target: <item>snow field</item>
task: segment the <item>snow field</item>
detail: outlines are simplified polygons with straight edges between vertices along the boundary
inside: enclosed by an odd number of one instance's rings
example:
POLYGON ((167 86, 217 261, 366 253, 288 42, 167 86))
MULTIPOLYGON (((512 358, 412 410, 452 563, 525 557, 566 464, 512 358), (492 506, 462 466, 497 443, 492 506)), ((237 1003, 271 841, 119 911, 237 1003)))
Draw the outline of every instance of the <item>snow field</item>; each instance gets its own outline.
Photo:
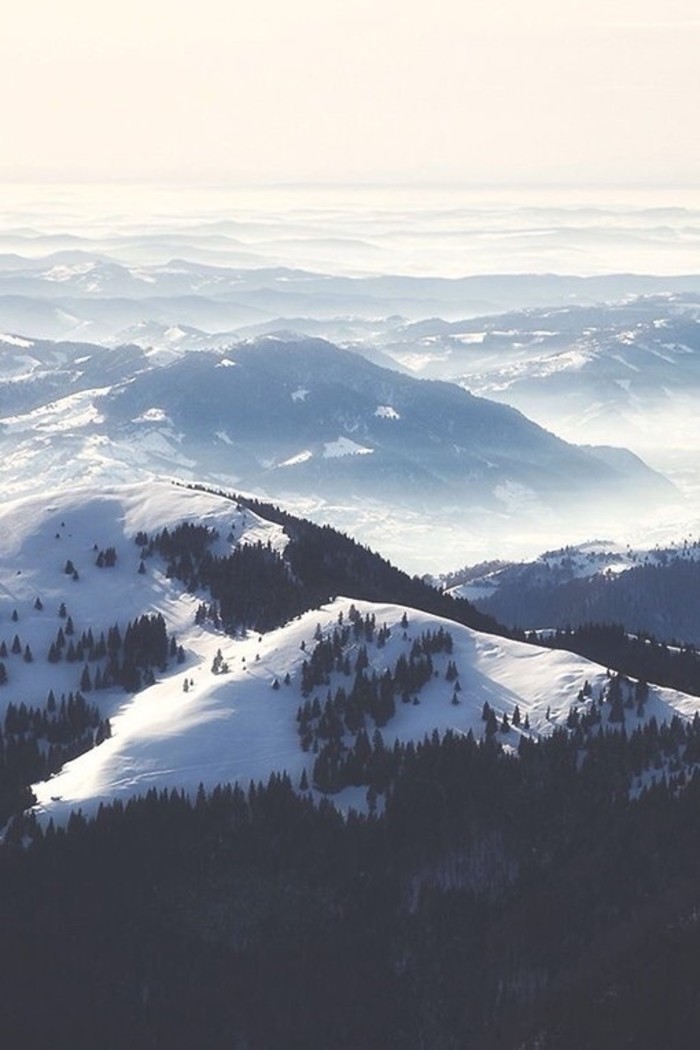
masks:
MULTIPOLYGON (((287 541, 282 529, 225 498, 163 482, 115 486, 98 493, 88 487, 12 501, 0 510, 0 637, 10 646, 16 632, 35 657, 29 664, 16 654, 5 659, 10 681, 0 689, 0 715, 9 702, 43 706, 50 688, 57 694, 78 689, 83 664, 49 664, 45 655, 61 623, 57 607, 64 600, 78 636, 90 626, 94 635, 144 614, 160 612, 185 652, 184 665, 173 662, 159 681, 132 696, 119 689, 91 692, 88 697, 112 723, 112 738, 68 764, 48 781, 34 786, 40 816, 64 822, 74 807, 93 813, 102 802, 133 797, 155 787, 195 792, 200 783, 210 790, 220 782, 266 780, 271 772, 287 771, 296 785, 305 769, 310 780, 315 755, 300 748, 296 716, 303 699, 300 686, 302 663, 314 648, 317 629, 331 634, 341 612, 346 623, 352 602, 342 597, 262 636, 252 632, 235 638, 193 622, 198 603, 208 597, 188 595, 177 580, 166 578, 162 561, 155 557, 146 560, 146 574, 138 574, 140 551, 132 540, 139 530, 152 533, 187 520, 212 526, 221 533, 214 550, 224 554, 235 542, 269 542, 280 551, 287 541), (95 565, 95 545, 117 548, 117 565, 101 570, 95 565), (211 668, 219 651, 229 670, 215 675, 211 668), (68 558, 80 572, 77 582, 63 571, 68 558), (33 608, 38 596, 44 609, 33 608)), ((422 633, 444 627, 453 637, 453 651, 432 656, 437 675, 421 689, 418 704, 397 702, 395 716, 381 731, 386 744, 420 740, 434 731, 484 734, 482 708, 487 701, 500 721, 505 712, 510 722, 516 704, 535 737, 563 725, 586 680, 597 698, 606 680, 606 670, 578 656, 483 634, 443 619, 395 605, 354 601, 357 611, 391 630, 386 645, 367 644, 371 672, 390 669, 422 633), (451 701, 455 684, 444 679, 448 659, 456 662, 461 689, 456 706, 451 701)), ((700 709, 700 699, 652 686, 644 718, 669 719, 675 711, 688 718, 700 709)), ((321 701, 351 680, 334 671, 329 684, 311 692, 321 701)), ((340 806, 364 804, 364 789, 349 789, 334 797, 340 806)), ((522 726, 498 735, 504 746, 516 748, 522 726)), ((364 639, 351 636, 348 651, 352 661, 364 639)), ((639 723, 635 712, 628 713, 628 729, 639 723)))

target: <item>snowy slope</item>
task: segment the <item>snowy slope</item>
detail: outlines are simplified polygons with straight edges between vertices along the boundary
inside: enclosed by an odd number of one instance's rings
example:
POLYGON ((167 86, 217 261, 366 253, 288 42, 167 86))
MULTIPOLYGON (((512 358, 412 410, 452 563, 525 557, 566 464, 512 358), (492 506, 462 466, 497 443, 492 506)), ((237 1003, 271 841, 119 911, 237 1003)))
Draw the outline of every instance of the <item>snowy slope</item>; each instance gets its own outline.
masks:
MULTIPOLYGON (((50 688, 57 694, 77 689, 83 664, 48 664, 45 657, 61 623, 57 609, 63 601, 78 633, 91 628, 95 636, 117 622, 122 626, 137 616, 153 612, 163 613, 170 632, 177 633, 192 620, 193 597, 183 595, 181 586, 166 578, 162 567, 151 567, 145 576, 138 573, 140 555, 133 541, 138 530, 151 531, 191 519, 220 531, 219 550, 231 545, 226 538, 234 532, 236 542, 270 542, 275 549, 282 549, 287 541, 281 529, 225 499, 164 482, 110 487, 98 492, 86 487, 10 501, 0 508, 0 639, 10 648, 15 635, 19 637, 23 651, 28 644, 35 660, 27 664, 21 655, 10 654, 5 660, 9 682, 0 688, 0 717, 10 702, 43 705, 50 688), (117 563, 112 569, 97 568, 95 546, 102 550, 112 545, 117 551, 117 563), (64 571, 69 560, 78 572, 77 582, 64 571), (37 598, 44 608, 34 608, 37 598)), ((114 700, 107 703, 109 715, 114 700)))
MULTIPOLYGON (((221 781, 264 779, 274 770, 287 770, 297 784, 304 768, 310 776, 314 755, 301 750, 295 717, 302 698, 300 681, 302 664, 313 647, 318 624, 327 635, 342 613, 347 623, 351 602, 341 597, 264 636, 229 637, 210 625, 195 625, 193 616, 200 597, 186 594, 178 580, 165 578, 164 565, 151 558, 146 574, 138 574, 139 553, 132 539, 138 530, 153 531, 190 519, 217 528, 221 553, 235 543, 261 540, 281 551, 287 539, 281 529, 223 498, 165 483, 113 487, 99 494, 87 489, 14 501, 0 511, 0 639, 9 645, 16 632, 35 656, 30 664, 19 654, 7 656, 8 683, 0 688, 2 710, 11 702, 43 706, 49 689, 58 692, 78 689, 81 664, 49 664, 45 656, 58 625, 57 607, 64 600, 78 633, 90 626, 94 633, 148 612, 160 611, 186 653, 184 664, 172 663, 155 684, 132 696, 119 689, 92 692, 89 697, 112 722, 113 737, 69 763, 49 781, 35 786, 40 812, 63 821, 75 805, 92 812, 102 800, 131 797, 152 787, 196 789, 200 782, 211 788, 221 781), (94 545, 117 547, 116 567, 102 570, 94 565, 94 545), (229 668, 226 673, 213 674, 212 665, 219 649, 229 668), (80 572, 77 582, 63 571, 68 558, 80 572), (44 608, 33 607, 38 596, 44 608)), ((370 667, 382 673, 425 631, 444 626, 453 637, 453 653, 434 655, 436 675, 420 692, 418 704, 397 704, 396 714, 383 731, 385 742, 419 740, 432 729, 483 732, 482 707, 487 700, 499 719, 518 707, 536 735, 563 724, 586 680, 597 697, 606 679, 605 671, 582 658, 487 635, 415 610, 355 601, 361 615, 374 614, 378 628, 386 624, 390 634, 384 647, 368 644, 370 667), (461 689, 458 704, 452 703, 453 686, 445 677, 448 658, 456 661, 461 689), (405 612, 409 626, 400 625, 405 612)), ((653 686, 644 717, 668 718, 674 710, 689 717, 700 708, 700 700, 653 686)), ((519 731, 513 726, 502 742, 516 747, 519 731)), ((341 805, 356 800, 349 791, 338 798, 341 805)), ((323 702, 326 688, 314 692, 323 702)), ((350 642, 351 657, 360 643, 350 642)))
POLYGON ((508 407, 474 397, 453 384, 425 382, 382 367, 321 340, 280 334, 222 349, 187 353, 174 325, 175 351, 146 352, 136 345, 111 348, 85 343, 55 343, 12 336, 0 338, 0 485, 13 496, 34 491, 38 478, 51 487, 90 479, 97 485, 165 475, 248 491, 295 505, 316 519, 348 531, 414 572, 438 571, 492 554, 495 537, 505 556, 528 557, 549 544, 588 538, 591 512, 610 535, 629 524, 633 506, 665 515, 672 513, 680 492, 632 456, 607 456, 563 442, 508 407), (424 520, 426 512, 441 535, 436 545, 428 540, 424 520))
MULTIPOLYGON (((193 627, 180 634, 189 656, 186 668, 123 702, 112 722, 113 738, 65 766, 60 774, 34 788, 41 812, 62 821, 75 806, 92 813, 101 801, 128 798, 152 788, 183 788, 193 794, 201 781, 208 789, 226 781, 266 780, 270 772, 286 770, 297 785, 304 769, 310 779, 314 756, 300 749, 295 712, 302 701, 298 680, 305 655, 300 646, 312 647, 315 629, 331 630, 341 610, 347 616, 351 601, 341 599, 261 638, 228 639, 211 630, 193 627), (211 663, 219 647, 229 666, 229 674, 212 674, 211 663), (273 689, 275 679, 281 682, 288 673, 291 685, 273 689), (184 678, 195 681, 187 693, 183 692, 184 678)), ((462 690, 459 706, 451 703, 452 687, 441 674, 422 690, 419 705, 397 705, 397 714, 383 730, 384 742, 419 740, 434 730, 483 733, 482 707, 487 700, 499 719, 505 711, 510 719, 517 703, 536 737, 564 724, 586 679, 596 696, 606 680, 605 670, 580 657, 486 635, 435 617, 401 607, 354 602, 361 614, 374 613, 378 624, 386 624, 392 633, 388 644, 370 655, 370 666, 381 672, 424 630, 444 626, 451 632, 462 690), (404 639, 400 621, 405 610, 409 618, 408 639, 404 639)), ((653 686, 645 716, 666 720, 676 711, 690 718, 700 707, 700 699, 653 686)), ((515 747, 521 731, 513 727, 502 741, 515 747)))

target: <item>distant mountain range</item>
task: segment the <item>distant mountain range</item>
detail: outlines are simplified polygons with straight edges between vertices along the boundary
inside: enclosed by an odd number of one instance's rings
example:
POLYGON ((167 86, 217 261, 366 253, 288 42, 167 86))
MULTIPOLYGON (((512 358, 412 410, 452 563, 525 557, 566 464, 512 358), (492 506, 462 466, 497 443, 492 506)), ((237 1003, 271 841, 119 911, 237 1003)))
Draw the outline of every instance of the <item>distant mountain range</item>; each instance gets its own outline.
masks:
POLYGON ((611 507, 674 498, 673 486, 634 457, 618 450, 581 448, 565 443, 510 408, 472 395, 452 384, 419 380, 377 366, 361 356, 317 339, 270 336, 222 350, 177 355, 169 363, 132 345, 112 350, 88 344, 55 344, 12 337, 0 343, 6 379, 0 390, 2 442, 8 454, 15 453, 74 465, 99 444, 100 455, 142 470, 230 480, 247 489, 280 496, 288 494, 342 500, 354 506, 370 498, 421 511, 439 504, 442 512, 501 515, 568 514, 596 499, 611 507))
POLYGON ((700 278, 621 275, 591 278, 544 275, 446 278, 331 276, 281 267, 243 269, 174 257, 170 262, 129 264, 102 253, 64 247, 36 260, 8 253, 0 261, 0 438, 4 455, 0 479, 14 493, 50 469, 53 482, 89 475, 127 480, 144 471, 233 485, 298 503, 298 509, 348 530, 419 571, 437 572, 463 562, 497 555, 522 557, 559 542, 581 540, 592 534, 627 535, 631 521, 659 516, 677 523, 693 512, 678 503, 679 493, 621 449, 629 449, 687 493, 696 483, 692 452, 700 438, 697 414, 700 278), (494 414, 493 402, 510 405, 554 433, 544 434, 513 413, 494 414), (435 384, 410 385, 409 379, 449 380, 471 392, 472 399, 435 384), (431 544, 425 542, 425 510, 431 511, 431 544), (236 377, 225 373, 225 359, 238 361, 236 377), (275 367, 265 368, 261 358, 275 353, 275 367), (361 358, 392 373, 370 371, 361 358), (580 447, 556 443, 554 434, 580 447))
POLYGON ((600 304, 635 296, 673 293, 700 295, 700 276, 663 277, 627 274, 586 277, 545 274, 512 274, 456 278, 393 276, 338 276, 285 267, 261 266, 247 256, 244 268, 175 257, 166 263, 129 264, 102 253, 67 247, 36 259, 14 254, 0 255, 0 331, 25 332, 36 337, 59 339, 125 340, 131 327, 158 324, 165 330, 176 325, 192 326, 210 335, 254 325, 292 327, 295 331, 334 338, 333 331, 312 332, 314 323, 350 320, 376 323, 380 330, 433 317, 449 322, 511 310, 600 304))
POLYGON ((571 441, 586 433, 591 441, 627 444, 641 453, 697 444, 698 433, 695 401, 700 384, 700 296, 688 293, 646 296, 594 305, 572 305, 505 312, 496 316, 451 321, 435 318, 397 326, 380 340, 382 354, 412 374, 458 382, 470 391, 514 406, 571 441))

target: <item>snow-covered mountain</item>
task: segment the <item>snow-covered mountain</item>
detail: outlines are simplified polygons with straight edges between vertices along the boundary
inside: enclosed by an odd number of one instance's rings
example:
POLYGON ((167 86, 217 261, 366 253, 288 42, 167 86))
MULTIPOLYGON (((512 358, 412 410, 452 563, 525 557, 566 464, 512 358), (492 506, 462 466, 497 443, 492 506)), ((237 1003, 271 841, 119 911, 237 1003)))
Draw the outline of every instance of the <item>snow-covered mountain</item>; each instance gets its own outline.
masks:
POLYGON ((511 311, 496 316, 452 322, 437 318, 397 327, 382 340, 382 352, 417 375, 459 382, 472 392, 512 405, 569 440, 626 445, 657 464, 670 464, 684 449, 697 446, 698 432, 695 405, 700 382, 700 302, 695 294, 670 294, 635 297, 605 304, 511 311))
POLYGON ((7 333, 0 335, 0 413, 4 418, 19 416, 39 409, 49 416, 55 403, 86 391, 109 390, 113 385, 125 382, 137 372, 147 366, 147 356, 137 345, 123 345, 107 352, 105 348, 82 342, 54 342, 47 340, 23 338, 7 333))
POLYGON ((700 643, 700 618, 697 607, 697 591, 700 580, 700 544, 691 538, 673 545, 638 549, 608 541, 593 541, 546 552, 531 562, 475 566, 444 579, 452 593, 466 598, 503 622, 529 629, 561 628, 589 623, 622 623, 632 630, 644 631, 663 639, 673 639, 694 644, 700 643))
POLYGON ((324 341, 286 337, 263 338, 221 351, 181 354, 168 364, 134 346, 111 350, 88 345, 43 343, 9 337, 3 345, 8 377, 4 385, 3 443, 9 452, 77 460, 86 446, 104 445, 103 454, 159 473, 168 461, 196 477, 235 479, 240 486, 279 495, 323 496, 357 502, 390 497, 397 505, 422 509, 439 497, 443 505, 500 515, 547 507, 554 512, 597 499, 614 503, 673 496, 673 487, 635 458, 567 445, 511 409, 471 395, 451 384, 422 382, 382 368, 324 341), (44 448, 46 434, 52 434, 52 449, 44 448))
MULTIPOLYGON (((440 317, 448 322, 502 311, 618 301, 632 295, 663 293, 698 294, 700 281, 696 276, 660 277, 623 274, 587 277, 521 273, 467 276, 456 278, 359 274, 349 277, 330 270, 269 264, 269 257, 224 236, 220 239, 234 252, 210 252, 196 243, 203 233, 188 238, 160 229, 144 240, 135 232, 115 249, 108 240, 102 250, 95 250, 95 239, 18 236, 12 243, 21 251, 0 255, 0 330, 23 331, 33 336, 57 339, 87 338, 113 340, 131 326, 140 324, 189 325, 209 333, 267 323, 333 339, 345 325, 346 338, 363 323, 393 330, 403 318, 412 323, 440 317), (47 253, 35 256, 39 243, 47 253), (314 332, 319 323, 330 327, 314 332)), ((416 332, 399 328, 396 337, 401 342, 413 340, 416 332)))
MULTIPOLYGON (((183 788, 195 793, 200 782, 210 788, 220 782, 266 778, 271 771, 286 769, 296 782, 313 779, 315 754, 300 742, 299 709, 307 701, 324 703, 331 689, 350 688, 361 651, 367 655, 366 675, 383 675, 427 636, 443 637, 434 647, 429 680, 412 688, 408 703, 399 703, 381 727, 385 742, 419 740, 434 730, 485 733, 484 703, 511 728, 498 730, 505 745, 516 746, 522 732, 538 736, 566 723, 571 707, 589 704, 606 691, 607 671, 584 659, 484 633, 445 618, 400 605, 339 597, 265 633, 249 629, 230 634, 196 612, 211 597, 204 588, 191 593, 163 557, 144 553, 148 537, 188 521, 217 531, 211 550, 221 556, 249 544, 284 555, 291 538, 282 526, 225 497, 165 483, 148 483, 94 490, 66 490, 9 502, 0 511, 0 644, 5 643, 7 680, 0 688, 2 713, 12 704, 43 709, 52 690, 57 704, 85 686, 85 667, 91 684, 85 694, 111 724, 111 736, 35 787, 41 813, 63 820, 75 805, 93 813, 101 800, 128 798, 154 787, 183 788), (118 686, 94 689, 100 656, 47 658, 59 629, 69 632, 69 644, 90 632, 95 640, 116 624, 121 628, 143 616, 161 615, 178 656, 156 672, 156 681, 131 696, 118 686), (341 625, 349 626, 341 652, 352 671, 337 666, 320 684, 305 684, 304 664, 313 664, 313 649, 341 625), (100 567, 100 553, 111 548, 116 556, 100 567)), ((661 721, 676 712, 690 718, 700 707, 698 699, 653 686, 643 714, 629 713, 635 724, 653 715, 661 721)), ((349 787, 337 797, 342 804, 362 802, 365 793, 349 787)), ((375 722, 367 715, 365 724, 371 734, 375 722)))
MULTIPOLYGON (((697 277, 502 275, 458 278, 314 271, 304 265, 278 265, 245 244, 246 230, 228 219, 205 229, 126 229, 115 240, 100 230, 91 239, 17 228, 0 259, 0 331, 33 343, 36 352, 17 364, 16 348, 0 344, 0 427, 3 433, 0 478, 9 492, 25 491, 29 479, 40 475, 59 485, 72 475, 127 480, 141 470, 243 487, 294 502, 300 511, 351 531, 414 570, 435 572, 490 556, 530 557, 546 547, 603 533, 636 542, 629 529, 641 512, 663 523, 665 539, 677 534, 679 519, 693 529, 694 504, 683 507, 634 460, 609 451, 609 447, 628 447, 695 501, 699 478, 689 449, 697 444, 695 327, 699 286, 697 277), (280 439, 253 450, 255 426, 239 441, 224 408, 197 389, 208 366, 182 361, 194 351, 229 351, 247 337, 268 345, 279 332, 287 342, 322 338, 408 376, 457 381, 474 394, 511 405, 570 443, 590 445, 603 467, 579 459, 562 469, 560 454, 533 450, 533 433, 512 439, 507 461, 472 429, 454 440, 440 423, 441 403, 404 441, 407 418, 394 427, 368 420, 367 413, 394 408, 384 395, 358 413, 346 395, 338 404, 340 416, 302 434, 284 434, 285 414, 274 420, 280 439), (172 383, 192 384, 192 399, 219 420, 206 450, 179 406, 159 405, 152 369, 172 363, 172 383), (153 401, 112 432, 117 410, 104 413, 96 403, 139 374, 130 397, 154 394, 153 401), (434 542, 425 543, 425 507, 430 509, 434 542), (631 492, 637 482, 646 489, 646 501, 631 492), (240 232, 240 260, 229 253, 240 232), (214 244, 222 237, 228 249, 217 257, 214 244), (63 340, 55 355, 47 340, 63 340), (347 499, 359 479, 362 491, 347 499)), ((312 387, 301 382, 290 393, 312 387)))

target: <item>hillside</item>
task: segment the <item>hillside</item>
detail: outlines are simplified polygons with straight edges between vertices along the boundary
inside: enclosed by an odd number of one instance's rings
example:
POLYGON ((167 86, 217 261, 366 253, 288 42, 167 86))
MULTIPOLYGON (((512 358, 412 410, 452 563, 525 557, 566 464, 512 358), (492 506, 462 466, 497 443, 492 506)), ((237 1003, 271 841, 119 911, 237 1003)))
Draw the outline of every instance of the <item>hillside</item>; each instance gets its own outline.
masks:
MULTIPOLYGON (((0 687, 0 810, 3 822, 24 805, 32 810, 7 824, 0 858, 7 994, 1 1017, 25 1045, 119 1046, 126 1032, 131 1046, 245 1045, 264 1050, 295 1040, 299 1046, 462 1047, 474 1050, 559 1049, 561 1032, 570 1046, 605 1045, 608 1032, 642 1050, 649 1030, 667 1046, 684 1050, 688 1023, 660 1024, 660 950, 679 1013, 695 1017, 688 976, 697 957, 694 929, 700 698, 625 677, 579 656, 515 640, 471 605, 406 575, 353 540, 264 503, 164 482, 64 489, 5 502, 0 512, 0 645, 7 680, 0 687)), ((601 548, 553 553, 548 559, 579 574, 621 563, 631 573, 635 557, 601 548)))
POLYGON ((256 340, 223 350, 181 354, 170 362, 133 346, 111 350, 90 344, 60 343, 5 337, 0 392, 0 434, 6 455, 21 456, 38 473, 72 474, 77 463, 89 458, 93 470, 110 466, 113 478, 131 470, 161 472, 166 462, 186 476, 236 478, 239 487, 271 493, 350 501, 357 506, 370 498, 419 511, 435 506, 436 498, 452 507, 490 514, 536 513, 565 514, 595 498, 613 503, 673 498, 674 488, 633 456, 616 458, 566 444, 506 406, 472 396, 452 384, 420 382, 320 340, 279 336, 256 340))
MULTIPOLYGON (((220 782, 266 779, 273 772, 287 771, 294 781, 336 795, 341 805, 365 804, 367 776, 347 771, 360 737, 380 727, 386 747, 450 730, 482 737, 496 726, 505 746, 516 748, 522 735, 536 739, 568 724, 572 707, 615 720, 607 671, 579 657, 488 634, 433 612, 361 597, 380 585, 475 624, 483 621, 468 603, 454 601, 409 578, 330 530, 308 526, 320 546, 312 547, 302 524, 288 517, 286 527, 227 497, 164 483, 115 487, 103 493, 71 491, 9 504, 2 511, 0 634, 7 680, 0 688, 7 737, 22 730, 21 706, 44 712, 50 692, 60 711, 67 697, 81 693, 109 728, 75 746, 84 752, 34 788, 41 812, 64 822, 75 805, 93 813, 101 801, 128 798, 154 788, 212 788, 220 782), (357 567, 357 593, 317 603, 352 553, 357 567), (140 623, 161 624, 154 656, 146 648, 127 651, 128 625, 140 623), (226 583, 229 574, 250 571, 268 581, 252 605, 226 583), (274 627, 272 593, 285 602, 291 622, 274 627), (335 648, 331 668, 318 663, 332 639, 335 648), (107 638, 107 652, 99 654, 100 637, 107 638), (122 640, 111 648, 115 627, 122 640), (67 636, 57 652, 59 631, 67 636)), ((625 716, 633 727, 679 714, 691 718, 700 702, 673 690, 651 687, 643 702, 625 716)), ((31 731, 41 746, 42 734, 30 713, 31 731)))
POLYGON ((323 340, 279 334, 216 348, 193 347, 184 328, 164 349, 50 341, 11 335, 0 337, 0 481, 9 496, 34 492, 38 478, 50 489, 91 480, 97 487, 162 476, 230 488, 280 500, 304 516, 345 530, 414 573, 435 572, 487 556, 497 547, 507 557, 529 557, 565 536, 571 540, 587 538, 592 516, 612 534, 628 529, 632 511, 667 519, 679 510, 680 490, 632 454, 566 443, 509 407, 470 394, 451 383, 424 381, 379 365, 323 340))
POLYGON ((589 622, 622 623, 631 631, 648 633, 662 639, 695 645, 700 644, 700 620, 696 601, 700 568, 700 552, 697 541, 687 539, 677 545, 637 549, 608 542, 592 542, 547 552, 531 562, 468 571, 468 581, 455 584, 450 592, 468 598, 484 611, 511 626, 533 629, 576 627, 589 622))
POLYGON ((662 294, 644 294, 587 304, 575 303, 504 312, 497 315, 453 321, 436 318, 396 326, 376 342, 383 355, 418 376, 457 382, 473 393, 513 406, 567 440, 628 447, 681 484, 696 489, 695 468, 692 452, 698 440, 696 401, 700 378, 700 305, 697 294, 669 292, 662 294))

